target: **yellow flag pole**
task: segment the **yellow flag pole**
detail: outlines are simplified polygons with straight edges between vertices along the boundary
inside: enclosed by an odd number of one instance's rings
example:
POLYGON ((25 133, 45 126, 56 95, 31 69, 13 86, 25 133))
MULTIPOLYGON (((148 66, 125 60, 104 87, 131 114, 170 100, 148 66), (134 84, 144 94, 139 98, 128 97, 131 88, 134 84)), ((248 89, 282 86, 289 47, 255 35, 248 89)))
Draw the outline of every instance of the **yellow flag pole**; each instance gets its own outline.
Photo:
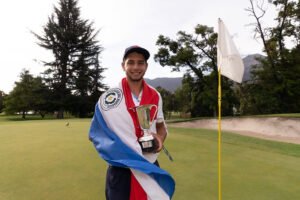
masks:
POLYGON ((221 186, 221 72, 221 68, 219 68, 218 73, 218 200, 220 200, 222 199, 221 186))

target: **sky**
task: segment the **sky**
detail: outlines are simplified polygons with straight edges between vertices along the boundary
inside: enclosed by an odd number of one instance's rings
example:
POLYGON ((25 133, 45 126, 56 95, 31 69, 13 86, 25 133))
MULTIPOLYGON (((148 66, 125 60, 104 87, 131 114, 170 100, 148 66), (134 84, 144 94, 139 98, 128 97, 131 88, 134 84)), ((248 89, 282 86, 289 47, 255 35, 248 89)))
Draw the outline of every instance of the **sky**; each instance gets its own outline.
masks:
MULTIPOLYGON (((197 24, 201 24, 213 27, 216 33, 218 18, 222 19, 231 35, 242 57, 254 53, 262 53, 262 42, 253 38, 253 27, 248 25, 255 20, 244 9, 250 6, 249 0, 140 0, 79 0, 78 4, 81 9, 81 17, 94 23, 93 27, 100 31, 97 37, 98 42, 104 49, 100 57, 101 65, 108 69, 102 74, 105 76, 104 83, 110 86, 116 85, 124 75, 121 66, 122 58, 125 48, 132 45, 139 45, 149 50, 151 55, 149 62, 149 66, 145 77, 151 79, 159 77, 179 77, 183 74, 179 72, 171 72, 171 67, 163 67, 154 61, 153 56, 159 48, 155 44, 159 35, 163 35, 176 40, 176 33, 181 30, 191 34, 197 24)), ((37 40, 31 32, 32 31, 41 35, 43 27, 47 24, 48 18, 54 11, 54 6, 58 6, 58 0, 11 0, 9 1, 3 1, 0 8, 0 22, 1 26, 0 37, 0 54, 1 58, 0 67, 0 89, 8 94, 13 89, 15 81, 19 81, 19 76, 23 69, 28 69, 32 75, 38 75, 46 69, 42 66, 42 61, 51 61, 52 57, 51 52, 37 45, 37 40)), ((266 8, 268 9, 263 21, 263 25, 268 26, 272 25, 275 14, 275 8, 269 3, 266 8)))

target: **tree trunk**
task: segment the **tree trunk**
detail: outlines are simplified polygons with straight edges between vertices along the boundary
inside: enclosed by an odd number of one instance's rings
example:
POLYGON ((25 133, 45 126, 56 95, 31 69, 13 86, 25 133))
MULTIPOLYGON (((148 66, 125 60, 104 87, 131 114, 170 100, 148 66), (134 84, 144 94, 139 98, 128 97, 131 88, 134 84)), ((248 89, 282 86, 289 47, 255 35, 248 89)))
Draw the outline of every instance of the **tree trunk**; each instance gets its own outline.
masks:
POLYGON ((27 112, 23 111, 22 114, 22 119, 25 119, 26 115, 25 113, 27 112))
POLYGON ((43 120, 45 116, 45 112, 41 111, 39 112, 42 118, 43 120))
POLYGON ((57 117, 56 115, 57 119, 63 119, 64 117, 64 111, 65 110, 61 109, 57 112, 57 117))

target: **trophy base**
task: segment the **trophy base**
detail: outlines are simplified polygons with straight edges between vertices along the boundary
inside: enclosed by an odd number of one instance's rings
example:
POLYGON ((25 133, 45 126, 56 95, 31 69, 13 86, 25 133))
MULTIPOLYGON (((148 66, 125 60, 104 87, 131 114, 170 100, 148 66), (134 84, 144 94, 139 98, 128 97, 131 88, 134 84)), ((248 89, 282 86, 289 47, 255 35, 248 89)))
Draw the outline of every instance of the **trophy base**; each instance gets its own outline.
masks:
POLYGON ((155 138, 151 135, 147 136, 145 136, 140 138, 139 141, 139 143, 141 147, 143 152, 154 152, 156 147, 154 139, 155 138))

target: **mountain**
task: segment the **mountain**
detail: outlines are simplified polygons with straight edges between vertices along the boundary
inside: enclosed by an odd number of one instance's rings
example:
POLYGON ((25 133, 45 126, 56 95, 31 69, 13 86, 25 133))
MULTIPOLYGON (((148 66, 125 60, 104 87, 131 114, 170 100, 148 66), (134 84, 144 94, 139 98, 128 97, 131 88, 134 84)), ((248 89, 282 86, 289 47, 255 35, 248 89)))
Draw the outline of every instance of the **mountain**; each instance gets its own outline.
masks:
POLYGON ((252 54, 250 55, 249 55, 244 58, 243 59, 244 66, 245 68, 244 75, 242 81, 243 79, 243 83, 245 81, 249 81, 251 78, 251 71, 252 67, 260 63, 255 59, 258 58, 262 58, 265 56, 258 54, 252 54))
MULTIPOLYGON (((159 86, 171 92, 175 92, 175 90, 181 86, 182 78, 182 77, 171 78, 167 77, 161 77, 163 78, 147 79, 146 77, 145 81, 150 85, 156 88, 157 87, 159 86)), ((251 77, 251 73, 250 72, 253 66, 257 65, 259 62, 255 59, 257 58, 261 58, 265 56, 258 54, 252 54, 247 56, 242 59, 244 64, 245 69, 243 78, 243 82, 245 81, 249 81, 251 77)))
POLYGON ((181 86, 182 78, 182 77, 171 78, 163 77, 165 78, 161 78, 149 79, 145 78, 145 81, 150 85, 155 88, 159 86, 171 92, 175 92, 176 89, 181 86))

